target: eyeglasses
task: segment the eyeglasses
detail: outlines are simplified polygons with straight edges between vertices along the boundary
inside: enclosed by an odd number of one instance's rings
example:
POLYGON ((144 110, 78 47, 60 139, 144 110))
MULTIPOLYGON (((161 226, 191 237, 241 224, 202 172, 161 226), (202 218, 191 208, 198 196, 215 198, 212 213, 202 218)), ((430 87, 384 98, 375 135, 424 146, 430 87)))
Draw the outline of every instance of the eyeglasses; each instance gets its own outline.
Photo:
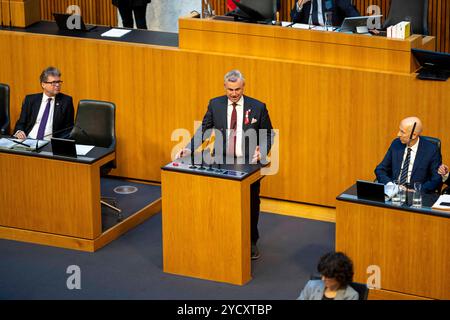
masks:
POLYGON ((61 85, 63 82, 64 81, 54 81, 50 82, 43 82, 46 84, 51 84, 53 86, 61 85))

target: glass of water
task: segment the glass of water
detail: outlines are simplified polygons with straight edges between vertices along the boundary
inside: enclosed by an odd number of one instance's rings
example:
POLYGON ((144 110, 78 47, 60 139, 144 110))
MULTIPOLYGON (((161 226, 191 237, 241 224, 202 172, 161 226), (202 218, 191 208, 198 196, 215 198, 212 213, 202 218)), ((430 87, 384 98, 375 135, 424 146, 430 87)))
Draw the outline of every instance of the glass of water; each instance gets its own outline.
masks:
POLYGON ((400 183, 399 188, 400 201, 403 205, 403 203, 406 203, 407 192, 407 188, 406 185, 401 185, 400 183))
POLYGON ((393 195, 391 200, 393 205, 401 205, 401 201, 399 185, 399 181, 394 181, 394 182, 396 189, 393 195))
POLYGON ((421 183, 417 182, 415 182, 414 185, 414 192, 413 196, 412 207, 419 208, 423 207, 422 206, 421 186, 421 183))
POLYGON ((328 11, 324 13, 325 22, 324 20, 325 26, 325 30, 328 31, 333 31, 333 13, 332 11, 328 11))

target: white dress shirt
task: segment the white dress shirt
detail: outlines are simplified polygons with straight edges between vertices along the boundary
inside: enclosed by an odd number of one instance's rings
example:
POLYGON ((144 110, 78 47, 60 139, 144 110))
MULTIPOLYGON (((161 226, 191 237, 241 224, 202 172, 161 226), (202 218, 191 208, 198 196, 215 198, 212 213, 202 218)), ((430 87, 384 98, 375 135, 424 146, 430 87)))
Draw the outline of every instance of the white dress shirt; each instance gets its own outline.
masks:
MULTIPOLYGON (((410 147, 411 149, 410 160, 408 169, 407 182, 408 183, 410 182, 412 170, 414 165, 414 163, 417 153, 420 140, 420 138, 418 138, 418 139, 414 146, 410 147)), ((401 168, 402 169, 403 167, 404 161, 405 163, 408 147, 406 147, 404 153, 401 168)), ((401 173, 401 169, 399 175, 398 180, 400 180, 401 173)))
MULTIPOLYGON (((243 126, 243 115, 244 101, 244 97, 242 96, 240 100, 237 103, 236 108, 237 116, 236 143, 235 147, 236 153, 236 157, 242 157, 243 155, 242 148, 243 126)), ((231 119, 233 108, 233 104, 228 98, 227 115, 227 146, 228 146, 230 134, 230 127, 231 119)))

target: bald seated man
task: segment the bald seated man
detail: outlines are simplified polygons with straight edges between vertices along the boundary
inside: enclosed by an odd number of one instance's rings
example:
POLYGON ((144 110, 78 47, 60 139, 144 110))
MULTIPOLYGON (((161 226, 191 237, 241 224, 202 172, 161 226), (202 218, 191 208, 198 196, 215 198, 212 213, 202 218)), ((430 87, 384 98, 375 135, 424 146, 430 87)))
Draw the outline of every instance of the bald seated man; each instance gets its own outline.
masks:
POLYGON ((375 172, 378 181, 386 185, 395 181, 399 181, 409 189, 413 189, 414 183, 419 181, 422 185, 422 191, 429 193, 433 192, 441 186, 442 178, 438 173, 438 169, 441 163, 441 155, 440 151, 436 145, 420 137, 423 129, 422 123, 420 119, 416 117, 410 117, 403 119, 400 123, 399 130, 397 135, 398 137, 393 141, 382 162, 376 167, 375 172), (411 140, 410 137, 415 122, 417 123, 411 140))

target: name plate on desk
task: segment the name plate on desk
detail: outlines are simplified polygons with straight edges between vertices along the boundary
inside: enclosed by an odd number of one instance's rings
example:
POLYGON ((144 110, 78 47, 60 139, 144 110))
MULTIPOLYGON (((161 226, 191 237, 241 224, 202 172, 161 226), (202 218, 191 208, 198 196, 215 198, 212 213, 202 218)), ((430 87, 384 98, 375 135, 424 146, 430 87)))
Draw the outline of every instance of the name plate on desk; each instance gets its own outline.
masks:
POLYGON ((163 170, 177 171, 201 175, 230 179, 234 179, 241 180, 249 174, 246 172, 241 171, 226 169, 218 168, 217 165, 210 167, 209 165, 205 165, 202 167, 198 165, 193 166, 189 163, 177 162, 172 162, 162 168, 163 170))

